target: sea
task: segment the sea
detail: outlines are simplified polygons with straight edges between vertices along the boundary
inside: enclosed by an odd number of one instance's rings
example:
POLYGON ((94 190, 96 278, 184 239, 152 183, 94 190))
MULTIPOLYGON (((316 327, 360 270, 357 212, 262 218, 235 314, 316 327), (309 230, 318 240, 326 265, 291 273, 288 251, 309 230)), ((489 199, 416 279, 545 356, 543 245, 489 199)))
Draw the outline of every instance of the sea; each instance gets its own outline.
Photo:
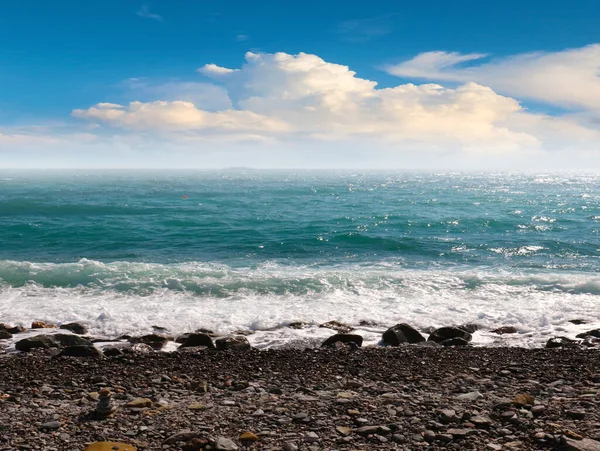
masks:
POLYGON ((583 331, 600 327, 600 175, 569 173, 488 173, 376 171, 266 171, 240 168, 216 171, 128 171, 124 170, 0 171, 0 322, 28 326, 34 319, 60 324, 76 321, 89 325, 91 335, 106 337, 146 334, 161 326, 174 335, 203 328, 219 333, 244 332, 256 348, 317 345, 334 331, 318 326, 332 319, 354 327, 367 344, 376 344, 388 326, 404 322, 421 329, 469 323, 480 326, 473 338, 474 345, 540 347, 552 336, 572 337, 583 331), (501 335, 490 332, 500 326, 514 326, 518 333, 501 335), (287 326, 298 321, 306 324, 298 330, 287 326))

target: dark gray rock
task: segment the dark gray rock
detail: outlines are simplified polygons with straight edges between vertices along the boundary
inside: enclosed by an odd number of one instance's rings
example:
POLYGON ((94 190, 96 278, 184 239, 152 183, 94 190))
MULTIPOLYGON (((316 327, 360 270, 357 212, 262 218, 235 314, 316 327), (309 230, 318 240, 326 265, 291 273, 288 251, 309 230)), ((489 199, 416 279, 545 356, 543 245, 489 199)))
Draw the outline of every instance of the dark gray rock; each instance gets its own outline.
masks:
POLYGON ((452 338, 442 341, 441 344, 443 346, 469 346, 469 342, 463 338, 455 337, 456 338, 452 338))
POLYGON ((479 326, 477 324, 467 323, 468 324, 464 324, 456 326, 457 328, 462 330, 471 334, 479 330, 479 326))
POLYGON ((425 338, 413 327, 405 323, 400 323, 388 329, 382 336, 382 342, 384 345, 397 346, 402 343, 410 343, 412 344, 426 341, 425 338))
POLYGON ((319 327, 324 328, 326 328, 334 330, 340 333, 341 334, 346 334, 354 329, 353 327, 337 321, 330 321, 319 325, 319 327))
POLYGON ((600 338, 600 329, 596 329, 592 330, 576 335, 577 338, 587 338, 589 337, 600 338))
POLYGON ((76 335, 66 334, 57 334, 47 335, 43 334, 21 340, 15 343, 15 347, 18 351, 27 352, 36 348, 62 348, 70 346, 93 346, 92 342, 76 335))
POLYGON ((362 346, 363 338, 362 336, 355 334, 335 334, 325 340, 322 344, 323 347, 334 347, 337 343, 348 344, 352 343, 360 348, 362 346))
POLYGON ((554 337, 550 339, 549 339, 544 347, 549 348, 554 348, 569 347, 576 346, 577 342, 574 340, 570 339, 566 337, 554 337))
POLYGON ((188 347, 205 346, 214 350, 215 346, 212 339, 208 334, 204 333, 192 333, 184 340, 180 347, 188 347))
POLYGON ((471 333, 457 327, 442 327, 434 330, 428 338, 428 341, 433 341, 437 343, 441 343, 447 340, 455 338, 460 338, 468 342, 472 340, 472 337, 471 333))
POLYGON ((511 326, 504 326, 490 331, 493 333, 501 335, 506 334, 512 334, 517 333, 517 329, 515 327, 511 326))
POLYGON ((216 339, 215 342, 216 349, 220 351, 231 349, 240 350, 248 350, 252 348, 248 340, 243 336, 228 336, 216 339))
POLYGON ((168 341, 168 337, 164 335, 160 334, 150 334, 142 336, 129 338, 130 343, 141 343, 146 344, 154 350, 161 350, 168 341))
POLYGON ((8 330, 4 329, 0 329, 0 340, 3 339, 8 339, 12 338, 13 335, 8 330))
POLYGON ((82 346, 70 346, 63 349, 58 355, 60 357, 100 357, 104 354, 98 348, 91 346, 82 346))
POLYGON ((87 334, 88 330, 88 328, 84 325, 79 323, 73 322, 74 323, 69 323, 61 325, 60 329, 70 330, 72 332, 76 334, 82 335, 87 334))

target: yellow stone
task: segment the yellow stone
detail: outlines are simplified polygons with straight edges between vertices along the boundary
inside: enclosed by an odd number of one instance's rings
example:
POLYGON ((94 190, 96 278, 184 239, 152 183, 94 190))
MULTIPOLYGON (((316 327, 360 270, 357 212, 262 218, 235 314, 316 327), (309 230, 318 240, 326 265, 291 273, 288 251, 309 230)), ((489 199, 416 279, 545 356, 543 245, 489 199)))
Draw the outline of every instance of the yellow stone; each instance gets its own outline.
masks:
POLYGON ((240 440, 243 441, 258 441, 259 439, 259 437, 255 434, 251 432, 246 432, 240 435, 240 440))
POLYGON ((577 440, 581 440, 584 438, 581 435, 571 430, 568 430, 568 429, 564 431, 564 435, 572 439, 577 440))
POLYGON ((152 401, 150 399, 146 398, 137 398, 127 403, 125 406, 131 408, 136 408, 149 407, 152 405, 152 401))
POLYGON ((534 397, 532 395, 528 394, 517 394, 514 399, 513 402, 517 405, 527 405, 525 404, 533 405, 534 401, 534 397))
POLYGON ((115 442, 95 442, 85 448, 85 451, 138 451, 134 446, 128 444, 115 442))
POLYGON ((188 406, 188 408, 191 410, 204 410, 206 406, 200 403, 193 403, 188 406))

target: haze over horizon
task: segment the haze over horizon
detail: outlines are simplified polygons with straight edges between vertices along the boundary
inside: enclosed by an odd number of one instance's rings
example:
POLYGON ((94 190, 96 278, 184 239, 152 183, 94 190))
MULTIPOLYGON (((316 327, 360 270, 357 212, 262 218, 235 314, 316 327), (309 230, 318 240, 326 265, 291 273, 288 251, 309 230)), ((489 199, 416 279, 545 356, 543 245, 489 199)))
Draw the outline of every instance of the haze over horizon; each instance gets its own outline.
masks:
POLYGON ((259 6, 231 0, 219 3, 109 0, 95 5, 68 0, 51 3, 26 0, 3 5, 0 11, 0 39, 6 43, 0 51, 0 168, 85 168, 204 169, 237 167, 287 169, 332 168, 357 169, 514 170, 599 170, 600 159, 600 12, 593 1, 575 0, 566 6, 560 1, 503 2, 494 6, 470 0, 453 3, 438 0, 422 5, 383 1, 372 4, 351 1, 342 8, 335 2, 261 2, 259 6))

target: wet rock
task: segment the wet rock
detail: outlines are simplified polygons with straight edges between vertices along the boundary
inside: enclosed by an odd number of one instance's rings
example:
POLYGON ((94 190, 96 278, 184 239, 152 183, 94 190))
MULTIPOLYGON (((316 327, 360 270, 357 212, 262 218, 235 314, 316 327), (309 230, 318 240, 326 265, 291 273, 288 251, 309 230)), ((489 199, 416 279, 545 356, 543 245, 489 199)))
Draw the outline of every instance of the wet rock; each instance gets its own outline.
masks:
POLYGON ((251 346, 249 342, 246 337, 237 335, 233 335, 216 339, 214 343, 217 350, 222 351, 230 349, 237 350, 250 350, 251 346))
POLYGON ((569 320, 568 322, 573 324, 576 325, 582 325, 587 323, 587 321, 582 319, 572 319, 574 320, 569 320))
POLYGON ((566 337, 554 337, 550 339, 549 339, 544 347, 549 348, 554 348, 569 347, 576 346, 577 342, 574 340, 570 339, 566 337))
POLYGON ((456 326, 457 328, 462 330, 466 332, 471 334, 479 330, 479 326, 477 324, 467 323, 468 324, 464 324, 456 326))
POLYGON ((19 326, 15 326, 8 329, 6 330, 12 334, 16 334, 25 332, 27 330, 25 327, 19 326))
POLYGON ((84 325, 79 323, 73 322, 74 323, 69 323, 61 325, 60 329, 70 330, 72 332, 76 334, 82 335, 87 334, 88 330, 88 328, 84 325))
POLYGON ((138 344, 139 343, 145 344, 149 346, 154 350, 161 350, 168 341, 168 337, 164 335, 158 334, 149 334, 144 336, 136 337, 129 338, 129 342, 138 344))
POLYGON ((589 337, 600 338, 600 329, 596 329, 592 330, 576 335, 577 338, 587 338, 589 337))
POLYGON ((388 329, 382 336, 382 344, 390 346, 397 346, 403 343, 415 343, 424 342, 425 338, 415 329, 411 326, 405 323, 400 323, 388 329))
POLYGON ((0 329, 0 340, 5 339, 9 339, 13 337, 12 333, 5 329, 0 329))
POLYGON ((294 329, 303 329, 308 327, 308 324, 304 322, 300 321, 295 322, 289 323, 287 327, 294 329))
POLYGON ((93 346, 84 346, 79 345, 75 346, 69 346, 62 349, 58 356, 61 357, 102 357, 104 353, 97 348, 93 346))
POLYGON ((455 338, 460 338, 468 342, 471 341, 472 337, 471 333, 456 327, 443 327, 435 330, 432 333, 428 338, 428 341, 432 341, 438 343, 442 343, 443 341, 455 338))
POLYGON ((31 327, 31 329, 35 329, 52 328, 57 328, 57 326, 52 324, 40 321, 33 321, 31 327))
POLYGON ((452 338, 444 340, 440 343, 443 346, 469 346, 469 342, 463 338, 455 337, 456 338, 452 338))
POLYGON ((342 334, 346 334, 355 329, 352 327, 337 321, 330 321, 319 325, 319 327, 324 328, 326 328, 334 330, 342 334))
POLYGON ((322 347, 334 347, 337 343, 348 344, 352 343, 360 348, 362 346, 363 338, 362 336, 355 334, 335 334, 328 338, 322 343, 322 347))
POLYGON ((492 330, 489 332, 501 335, 506 334, 513 334, 518 332, 516 328, 512 326, 505 326, 492 330))
POLYGON ((51 335, 39 335, 21 340, 15 343, 15 347, 18 351, 27 352, 36 348, 61 348, 71 346, 93 346, 92 342, 76 335, 66 334, 55 334, 51 335))
POLYGON ((204 333, 192 333, 184 340, 180 347, 184 347, 206 346, 207 348, 214 349, 215 347, 212 338, 208 334, 204 333))

